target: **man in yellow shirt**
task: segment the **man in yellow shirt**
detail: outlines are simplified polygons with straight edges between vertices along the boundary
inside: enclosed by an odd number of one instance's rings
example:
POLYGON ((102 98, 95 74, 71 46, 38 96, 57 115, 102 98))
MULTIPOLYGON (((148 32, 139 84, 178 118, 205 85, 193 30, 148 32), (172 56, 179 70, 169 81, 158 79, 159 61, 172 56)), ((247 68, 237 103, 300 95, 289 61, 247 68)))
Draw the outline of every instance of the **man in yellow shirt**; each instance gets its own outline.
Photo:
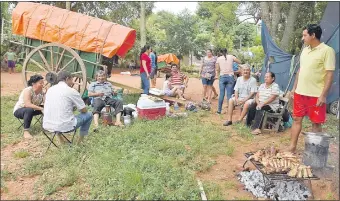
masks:
POLYGON ((302 120, 304 116, 308 116, 312 123, 312 132, 316 133, 318 132, 322 132, 322 123, 324 123, 326 119, 326 99, 333 80, 335 65, 335 51, 330 47, 325 44, 320 42, 320 39, 322 34, 322 30, 320 26, 315 24, 309 24, 303 29, 302 39, 306 46, 303 50, 300 57, 300 69, 297 74, 292 92, 293 92, 293 115, 294 121, 291 133, 291 143, 289 149, 290 152, 295 152, 298 139, 302 126, 302 120))

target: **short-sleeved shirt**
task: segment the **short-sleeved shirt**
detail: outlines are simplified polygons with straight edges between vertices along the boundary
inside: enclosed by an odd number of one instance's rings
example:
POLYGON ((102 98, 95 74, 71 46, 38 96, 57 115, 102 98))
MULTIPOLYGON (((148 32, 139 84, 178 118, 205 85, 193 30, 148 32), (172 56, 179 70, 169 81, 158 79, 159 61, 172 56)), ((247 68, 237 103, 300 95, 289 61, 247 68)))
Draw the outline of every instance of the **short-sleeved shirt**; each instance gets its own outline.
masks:
POLYGON ((277 97, 274 101, 269 104, 268 104, 271 108, 273 111, 277 111, 277 110, 279 107, 279 98, 280 90, 278 84, 277 84, 274 82, 268 87, 267 88, 265 83, 261 84, 259 88, 258 89, 259 97, 259 101, 260 103, 264 103, 266 101, 273 95, 277 95, 277 97))
POLYGON ((235 85, 234 90, 238 92, 238 96, 240 100, 242 100, 249 96, 252 93, 256 93, 257 91, 257 83, 255 78, 251 77, 247 80, 245 80, 243 76, 242 76, 238 78, 235 85))
POLYGON ((92 81, 88 88, 88 91, 92 93, 104 93, 104 96, 100 97, 94 97, 95 99, 97 98, 101 98, 99 99, 105 100, 106 97, 112 98, 113 87, 111 83, 109 82, 105 82, 101 83, 97 81, 93 82, 92 81))
POLYGON ((156 56, 152 51, 149 56, 151 61, 151 67, 152 69, 156 68, 156 56))
POLYGON ((44 129, 52 132, 57 131, 66 132, 74 129, 77 124, 77 120, 73 112, 73 108, 75 105, 77 109, 80 110, 86 107, 84 102, 81 97, 78 91, 73 88, 69 87, 65 82, 62 81, 48 89, 44 105, 43 127, 44 129))
POLYGON ((176 72, 171 72, 172 76, 171 77, 171 85, 183 85, 184 83, 183 84, 184 79, 188 78, 187 77, 186 75, 180 72, 174 73, 176 72))
POLYGON ((205 73, 209 73, 213 76, 215 76, 216 72, 215 71, 216 67, 215 66, 217 59, 216 57, 213 57, 209 59, 206 57, 204 57, 203 60, 203 68, 201 74, 204 75, 205 73))
POLYGON ((148 73, 151 73, 151 60, 149 56, 145 53, 143 53, 140 57, 140 73, 144 73, 145 71, 143 67, 142 61, 144 61, 142 60, 146 61, 146 65, 148 73))
POLYGON ((328 46, 321 42, 317 47, 312 48, 309 46, 304 48, 301 54, 300 59, 300 68, 297 87, 295 92, 301 95, 309 96, 314 97, 320 97, 325 86, 326 71, 335 71, 335 52, 332 48, 328 46))
POLYGON ((16 53, 14 52, 7 52, 6 51, 5 56, 7 56, 7 60, 11 61, 15 61, 16 53))
POLYGON ((236 59, 237 58, 232 55, 226 55, 226 57, 222 56, 218 57, 216 63, 219 64, 220 70, 220 75, 234 75, 233 65, 234 59, 236 59))

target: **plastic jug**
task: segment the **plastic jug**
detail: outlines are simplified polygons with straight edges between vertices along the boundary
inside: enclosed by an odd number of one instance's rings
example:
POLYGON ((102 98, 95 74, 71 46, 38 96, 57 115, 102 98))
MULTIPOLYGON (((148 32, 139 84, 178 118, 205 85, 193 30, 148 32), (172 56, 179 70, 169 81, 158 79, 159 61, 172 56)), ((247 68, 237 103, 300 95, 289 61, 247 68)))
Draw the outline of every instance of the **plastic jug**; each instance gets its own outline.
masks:
POLYGON ((174 110, 177 111, 179 110, 179 106, 177 102, 175 102, 174 105, 174 110))
POLYGON ((129 115, 127 115, 123 117, 124 119, 124 125, 130 125, 131 123, 131 116, 129 115))

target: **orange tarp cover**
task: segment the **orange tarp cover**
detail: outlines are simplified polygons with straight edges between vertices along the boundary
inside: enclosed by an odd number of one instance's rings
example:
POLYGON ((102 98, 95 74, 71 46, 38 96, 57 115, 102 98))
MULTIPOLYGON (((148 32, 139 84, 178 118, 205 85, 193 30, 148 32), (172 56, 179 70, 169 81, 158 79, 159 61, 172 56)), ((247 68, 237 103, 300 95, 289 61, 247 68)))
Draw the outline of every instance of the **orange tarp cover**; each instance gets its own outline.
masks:
POLYGON ((13 11, 12 16, 12 32, 18 35, 22 35, 29 38, 36 39, 48 42, 53 42, 60 43, 75 49, 87 52, 100 53, 105 56, 110 58, 116 54, 122 57, 133 47, 136 37, 136 30, 114 23, 82 14, 43 4, 27 2, 19 2, 13 11))
POLYGON ((167 63, 172 63, 179 64, 179 60, 176 55, 170 53, 170 54, 159 55, 157 58, 157 62, 163 62, 163 61, 167 63))

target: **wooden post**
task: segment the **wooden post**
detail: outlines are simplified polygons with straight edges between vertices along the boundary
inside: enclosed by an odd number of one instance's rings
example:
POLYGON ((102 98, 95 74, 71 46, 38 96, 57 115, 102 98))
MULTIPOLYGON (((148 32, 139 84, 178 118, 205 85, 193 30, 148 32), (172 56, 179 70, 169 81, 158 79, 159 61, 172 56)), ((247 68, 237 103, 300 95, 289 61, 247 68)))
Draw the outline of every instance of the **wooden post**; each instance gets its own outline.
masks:
POLYGON ((71 2, 70 1, 66 1, 66 10, 70 10, 71 8, 71 2))

